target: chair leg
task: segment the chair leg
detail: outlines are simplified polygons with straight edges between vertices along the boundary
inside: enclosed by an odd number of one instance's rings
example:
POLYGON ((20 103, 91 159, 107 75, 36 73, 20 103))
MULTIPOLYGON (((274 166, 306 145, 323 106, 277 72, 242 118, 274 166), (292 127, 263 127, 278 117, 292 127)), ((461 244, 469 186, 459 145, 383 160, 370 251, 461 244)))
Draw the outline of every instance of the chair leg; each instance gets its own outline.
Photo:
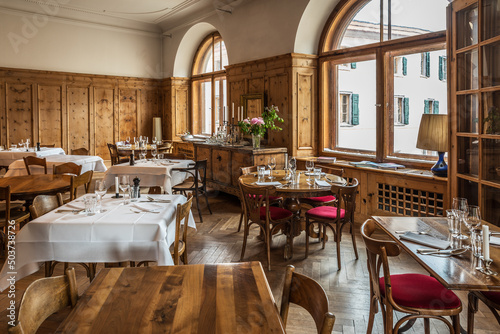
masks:
POLYGON ((242 250, 240 260, 240 262, 242 262, 244 257, 246 247, 247 239, 249 231, 248 223, 246 217, 245 219, 244 234, 244 238, 242 246, 242 250))
POLYGON ((424 321, 424 333, 426 334, 430 334, 430 323, 429 318, 425 318, 423 319, 424 321))
MULTIPOLYGON (((474 327, 474 316, 478 309, 478 299, 474 293, 470 292, 469 291, 468 298, 468 306, 467 327, 467 333, 473 333, 474 327)), ((455 328, 455 322, 453 322, 454 326, 455 328)), ((457 332, 455 333, 461 333, 459 332, 461 331, 457 332)), ((454 320, 453 318, 452 316, 452 320, 454 320)))
POLYGON ((319 225, 319 229, 318 229, 320 233, 320 238, 322 242, 322 249, 325 249, 326 243, 326 232, 327 230, 326 225, 320 224, 319 225), (322 229, 322 233, 321 231, 322 229))
POLYGON ((201 224, 203 222, 202 215, 200 207, 198 193, 197 191, 193 191, 196 199, 196 202, 199 215, 200 221, 201 224))
MULTIPOLYGON (((306 243, 305 256, 306 260, 308 258, 309 248, 309 237, 310 233, 309 229, 310 229, 309 219, 310 218, 306 217, 306 243)), ((293 231, 290 232, 293 233, 293 231)))
POLYGON ((268 270, 271 271, 271 267, 270 250, 270 243, 271 235, 270 231, 266 231, 265 234, 266 248, 267 254, 268 266, 268 270))
POLYGON ((212 213, 209 203, 207 193, 205 189, 203 192, 203 194, 205 198, 206 204, 210 213, 211 215, 212 213))
POLYGON ((240 219, 238 228, 237 232, 240 232, 243 221, 244 211, 242 211, 240 217, 240 219))
MULTIPOLYGON (((455 334, 459 334, 461 333, 460 320, 460 315, 456 314, 458 315, 455 315, 451 316, 452 320, 452 323, 454 331, 455 334)), ((472 331, 468 332, 468 333, 472 334, 473 332, 473 328, 472 331)))
POLYGON ((366 332, 367 334, 371 334, 372 333, 375 315, 377 312, 377 300, 373 294, 370 303, 369 317, 367 326, 367 330, 366 332))
POLYGON ((356 261, 358 259, 359 259, 357 248, 355 234, 355 229, 353 227, 354 223, 352 222, 350 223, 351 227, 351 234, 352 242, 355 254, 356 261))
POLYGON ((340 249, 341 239, 341 235, 342 231, 340 221, 337 221, 336 228, 336 233, 335 237, 337 252, 337 256, 338 270, 341 270, 341 254, 340 249))

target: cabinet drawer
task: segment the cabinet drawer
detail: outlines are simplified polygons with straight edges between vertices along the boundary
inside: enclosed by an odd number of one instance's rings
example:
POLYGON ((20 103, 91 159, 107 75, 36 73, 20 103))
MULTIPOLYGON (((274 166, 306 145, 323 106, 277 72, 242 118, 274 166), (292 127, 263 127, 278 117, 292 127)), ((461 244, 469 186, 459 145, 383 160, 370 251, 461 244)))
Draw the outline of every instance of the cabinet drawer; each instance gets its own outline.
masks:
POLYGON ((231 184, 231 152, 223 150, 212 150, 212 176, 213 180, 219 182, 227 184, 231 184))

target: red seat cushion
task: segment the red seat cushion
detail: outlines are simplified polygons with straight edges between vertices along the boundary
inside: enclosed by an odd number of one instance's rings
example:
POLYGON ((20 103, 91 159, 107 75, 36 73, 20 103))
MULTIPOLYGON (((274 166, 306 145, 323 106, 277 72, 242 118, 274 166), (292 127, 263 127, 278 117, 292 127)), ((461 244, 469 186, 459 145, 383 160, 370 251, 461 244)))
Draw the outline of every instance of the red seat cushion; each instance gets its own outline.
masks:
MULTIPOLYGON (((329 219, 333 220, 337 218, 337 209, 336 207, 326 206, 321 206, 314 208, 307 211, 305 214, 311 218, 329 219)), ((344 218, 345 214, 345 210, 341 208, 340 213, 340 218, 344 218)))
MULTIPOLYGON (((395 302, 402 306, 427 309, 437 309, 439 310, 456 308, 460 306, 461 302, 454 292, 446 288, 434 278, 430 276, 419 274, 402 274, 398 275, 391 275, 392 295, 395 302)), ((380 277, 379 281, 381 294, 385 296, 385 290, 384 277, 380 277)))
POLYGON ((486 291, 481 291, 482 294, 488 299, 495 303, 500 305, 500 292, 486 291))
MULTIPOLYGON (((271 220, 279 220, 291 217, 293 214, 292 212, 286 209, 281 208, 277 207, 269 206, 269 209, 271 220)), ((260 219, 265 221, 266 217, 266 208, 261 206, 260 211, 260 219)))
POLYGON ((305 198, 302 200, 317 202, 322 203, 335 201, 336 200, 335 196, 331 195, 327 195, 329 196, 315 197, 311 197, 305 198))

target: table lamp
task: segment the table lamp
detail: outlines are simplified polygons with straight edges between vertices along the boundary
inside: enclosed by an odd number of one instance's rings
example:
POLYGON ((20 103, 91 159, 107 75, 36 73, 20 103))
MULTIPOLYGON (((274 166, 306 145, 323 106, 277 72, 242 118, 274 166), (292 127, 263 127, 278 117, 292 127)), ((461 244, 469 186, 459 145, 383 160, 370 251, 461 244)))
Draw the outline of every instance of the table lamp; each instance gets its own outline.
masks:
POLYGON ((152 135, 153 139, 155 136, 160 142, 163 138, 162 137, 162 129, 161 118, 159 117, 153 117, 153 132, 152 130, 153 136, 152 135))
POLYGON ((437 162, 431 169, 434 175, 442 177, 447 177, 448 166, 444 160, 444 155, 448 148, 448 116, 444 114, 423 114, 420 124, 416 147, 425 150, 437 151, 439 157, 437 162))

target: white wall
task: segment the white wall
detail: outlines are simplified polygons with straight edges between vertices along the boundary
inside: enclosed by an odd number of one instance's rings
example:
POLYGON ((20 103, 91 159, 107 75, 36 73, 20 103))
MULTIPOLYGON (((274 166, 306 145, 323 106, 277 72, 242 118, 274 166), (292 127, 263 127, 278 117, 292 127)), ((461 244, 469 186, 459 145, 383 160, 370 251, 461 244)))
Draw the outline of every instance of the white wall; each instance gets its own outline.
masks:
POLYGON ((58 19, 47 15, 35 15, 3 9, 0 13, 0 67, 5 67, 70 72, 150 78, 162 78, 161 65, 161 35, 157 33, 110 27, 103 25, 58 19))

